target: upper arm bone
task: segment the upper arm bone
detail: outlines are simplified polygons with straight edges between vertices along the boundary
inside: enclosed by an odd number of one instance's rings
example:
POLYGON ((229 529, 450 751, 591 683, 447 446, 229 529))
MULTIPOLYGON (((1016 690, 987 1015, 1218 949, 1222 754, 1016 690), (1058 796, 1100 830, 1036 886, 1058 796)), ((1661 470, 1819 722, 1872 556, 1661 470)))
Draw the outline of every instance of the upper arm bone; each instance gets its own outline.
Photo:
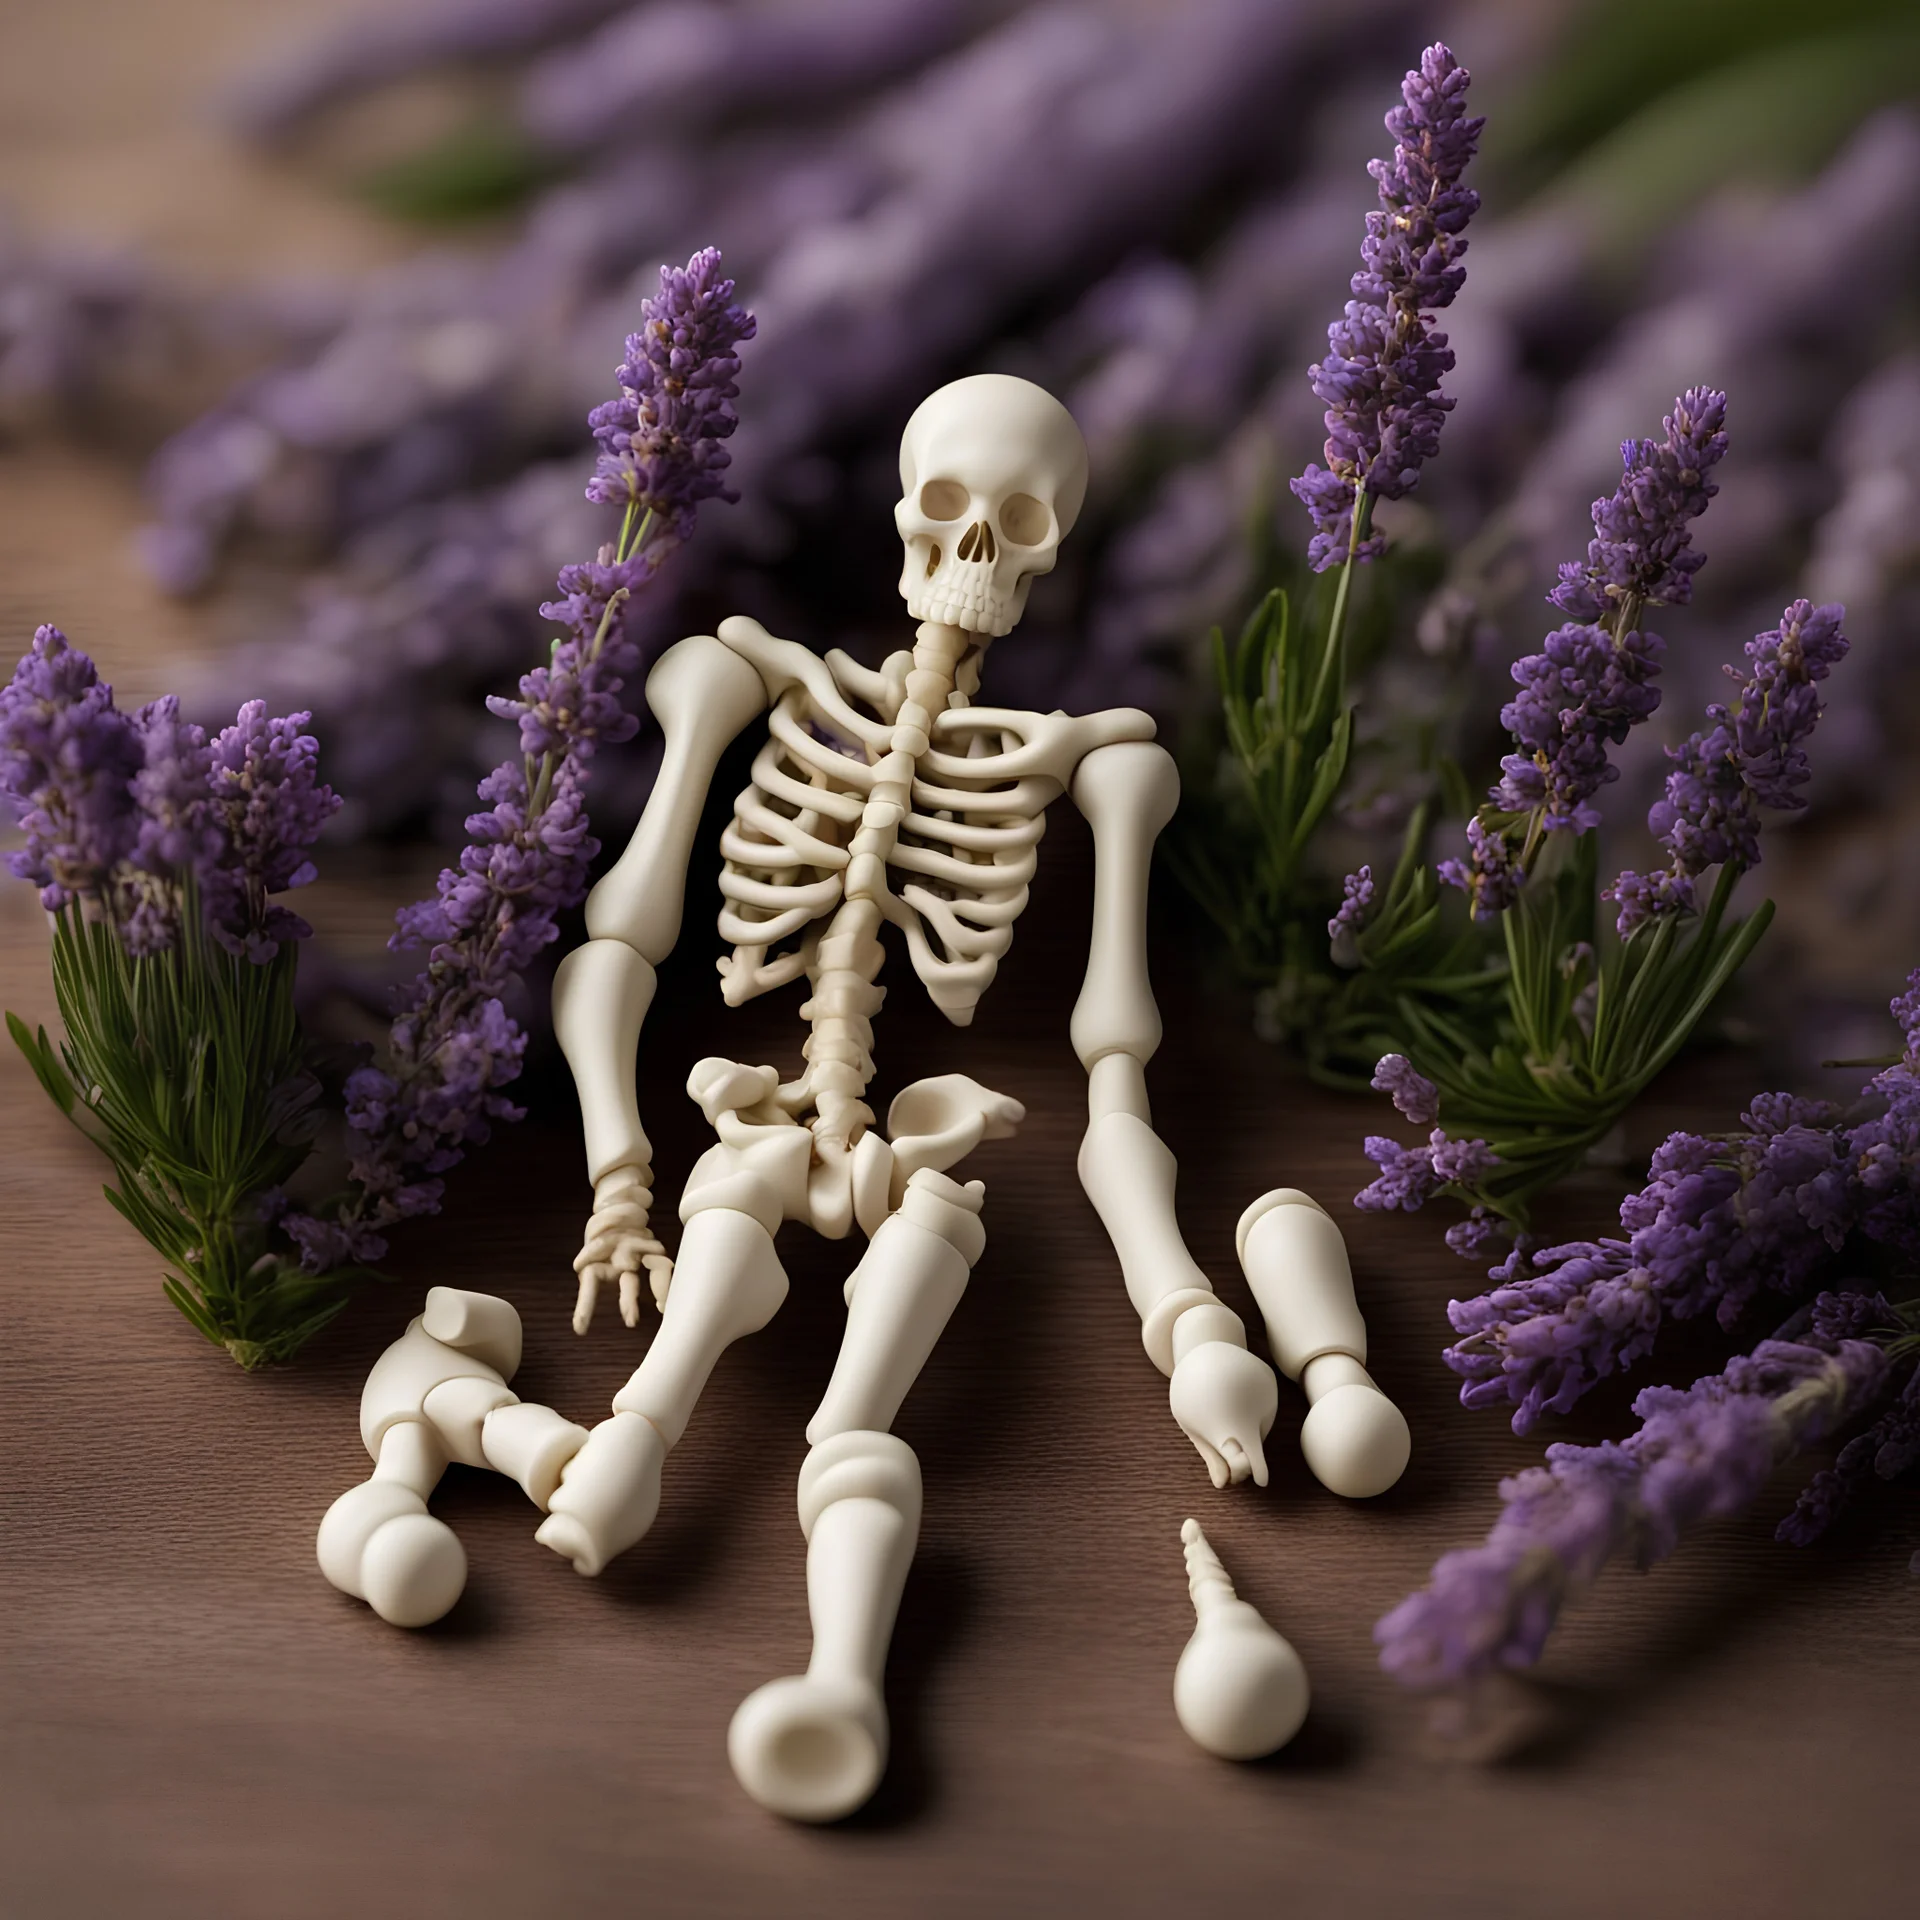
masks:
POLYGON ((660 768, 640 822, 625 852, 589 894, 585 915, 589 937, 619 939, 656 965, 667 958, 677 941, 692 843, 719 760, 734 736, 769 704, 768 689, 754 665, 716 637, 701 635, 682 640, 661 656, 647 679, 647 700, 665 741, 660 768))

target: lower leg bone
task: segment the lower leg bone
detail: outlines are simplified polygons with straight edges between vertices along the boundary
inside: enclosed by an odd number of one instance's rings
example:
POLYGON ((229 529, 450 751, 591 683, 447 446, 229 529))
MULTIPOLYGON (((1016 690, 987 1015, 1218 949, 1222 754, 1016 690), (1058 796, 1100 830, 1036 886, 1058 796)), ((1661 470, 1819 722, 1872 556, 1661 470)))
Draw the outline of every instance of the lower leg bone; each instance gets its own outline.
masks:
POLYGON ((887 1431, 966 1288, 971 1267, 985 1244, 979 1220, 980 1192, 924 1170, 913 1177, 900 1210, 882 1223, 848 1285, 848 1321, 832 1380, 806 1432, 811 1443, 851 1429, 887 1431))
POLYGON ((917 1458, 903 1441, 882 1432, 840 1432, 814 1446, 802 1468, 799 1485, 800 1520, 809 1544, 806 1581, 815 1644, 806 1674, 769 1682, 743 1701, 729 1729, 729 1756, 740 1783, 761 1804, 792 1819, 825 1822, 853 1812, 869 1798, 885 1770, 890 1730, 881 1691, 887 1649, 920 1527, 921 1483, 917 1458))
POLYGON ((722 1353, 734 1340, 765 1326, 784 1299, 788 1283, 766 1228, 747 1214, 715 1208, 694 1213, 685 1223, 675 1275, 652 1346, 643 1362, 614 1400, 614 1417, 599 1424, 565 1465, 536 1539, 568 1559, 582 1575, 595 1575, 610 1559, 643 1538, 657 1512, 665 1453, 682 1437, 700 1393, 722 1353))

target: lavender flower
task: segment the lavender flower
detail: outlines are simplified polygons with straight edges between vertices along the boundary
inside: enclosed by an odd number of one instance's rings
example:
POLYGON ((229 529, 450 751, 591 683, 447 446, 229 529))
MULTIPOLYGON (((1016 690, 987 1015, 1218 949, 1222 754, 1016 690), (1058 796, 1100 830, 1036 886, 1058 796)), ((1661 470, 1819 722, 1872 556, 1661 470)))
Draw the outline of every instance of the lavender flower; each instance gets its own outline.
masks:
POLYGON ((189 875, 204 888, 223 851, 223 838, 209 803, 209 756, 204 730, 180 717, 178 699, 168 695, 141 708, 133 722, 142 747, 142 766, 128 784, 139 820, 130 857, 113 876, 113 910, 127 952, 138 956, 171 948, 179 938, 179 877, 189 875))
POLYGON ((317 876, 307 850, 342 803, 338 794, 318 780, 318 743, 304 730, 311 717, 304 711, 282 718, 269 718, 262 700, 244 702, 233 723, 218 735, 208 756, 211 808, 224 838, 224 856, 203 882, 214 936, 230 951, 261 963, 284 941, 307 938, 312 930, 301 916, 269 902, 268 896, 307 885, 317 876))
POLYGON ((1313 391, 1326 407, 1325 467, 1312 463, 1290 486, 1316 522, 1308 557, 1317 572, 1348 559, 1371 560, 1385 549, 1380 535, 1362 537, 1365 499, 1400 498, 1416 485, 1421 467, 1436 452, 1443 420, 1454 404, 1438 387, 1456 361, 1445 334, 1434 328, 1429 313, 1449 305, 1464 280, 1465 227, 1480 203, 1476 193, 1460 184, 1485 122, 1465 112, 1469 75, 1444 44, 1435 43, 1402 82, 1403 104, 1385 117, 1396 144, 1391 159, 1368 166, 1379 187, 1380 209, 1367 216, 1367 234, 1344 316, 1329 328, 1327 355, 1310 370, 1313 391))
POLYGON ((1692 909, 1694 879, 1712 867, 1729 864, 1742 871, 1758 865, 1761 808, 1795 812, 1806 805, 1802 789, 1812 773, 1804 747, 1823 711, 1816 688, 1849 649, 1840 625, 1845 610, 1837 604, 1815 608, 1802 598, 1784 609, 1778 628, 1758 634, 1745 648, 1751 670, 1732 709, 1717 702, 1707 708, 1709 725, 1669 752, 1675 770, 1667 778, 1664 798, 1649 812, 1648 825, 1673 854, 1669 869, 1651 878, 1623 872, 1611 893, 1619 906, 1618 929, 1624 939, 1650 918, 1692 909))
POLYGON ((708 249, 681 270, 662 269, 660 293, 643 304, 641 329, 630 337, 621 399, 596 410, 592 422, 603 447, 591 496, 629 508, 620 542, 560 572, 558 597, 541 611, 567 628, 547 664, 522 676, 518 699, 491 698, 491 711, 518 724, 522 756, 502 764, 481 783, 458 864, 441 872, 434 897, 399 912, 393 949, 428 949, 428 965, 399 996, 385 1065, 363 1067, 347 1081, 347 1119, 363 1140, 348 1166, 356 1193, 332 1218, 289 1213, 281 1222, 312 1270, 382 1257, 385 1226, 439 1208, 444 1173, 520 1111, 502 1090, 519 1075, 527 1038, 505 1004, 529 966, 558 935, 557 916, 583 899, 598 843, 590 833, 585 799, 589 767, 600 746, 630 739, 638 725, 619 697, 640 662, 639 641, 626 630, 626 603, 651 577, 662 553, 689 533, 699 501, 721 494, 722 439, 733 431, 737 345, 753 333, 753 317, 729 302, 734 283, 718 276, 719 253, 708 249))
POLYGON ((1418 1125, 1431 1125, 1439 1115, 1439 1095, 1436 1086, 1417 1071, 1403 1054, 1390 1053, 1379 1058, 1371 1083, 1373 1089, 1390 1094, 1396 1109, 1406 1120, 1418 1125))
POLYGON ((111 688, 100 681, 90 657, 72 648, 57 627, 42 625, 0 698, 0 790, 14 807, 27 844, 7 856, 11 872, 38 885, 42 904, 52 912, 79 895, 104 896, 111 875, 132 851, 140 829, 130 784, 145 762, 144 746, 132 720, 114 706, 111 688))
POLYGON ((1483 1296, 1449 1303, 1448 1316, 1460 1339, 1443 1356, 1463 1378, 1462 1405, 1513 1404, 1513 1430, 1524 1435, 1546 1411, 1566 1412, 1601 1378, 1631 1366, 1649 1352, 1667 1318, 1687 1319, 1710 1309, 1729 1327, 1763 1287, 1790 1295, 1806 1291, 1823 1271, 1857 1215, 1836 1108, 1783 1095, 1760 1096, 1742 1117, 1744 1133, 1719 1139, 1675 1132, 1655 1154, 1646 1187, 1622 1202, 1619 1218, 1628 1238, 1569 1243, 1533 1252, 1520 1247, 1488 1276, 1496 1284, 1483 1296))
POLYGON ((1871 1410, 1889 1380, 1888 1354, 1868 1335, 1889 1316, 1885 1301, 1873 1296, 1826 1294, 1753 1352, 1685 1389, 1650 1387, 1633 1404, 1641 1429, 1625 1442, 1549 1447, 1546 1463, 1501 1482, 1502 1512, 1484 1545, 1443 1555, 1426 1589, 1399 1604, 1374 1629, 1384 1668, 1410 1687, 1436 1689, 1469 1683, 1496 1670, 1527 1668, 1537 1661, 1562 1608, 1596 1580, 1610 1560, 1630 1556, 1642 1569, 1670 1556, 1690 1528, 1744 1508, 1762 1491, 1775 1466, 1871 1410))
POLYGON ((1906 992, 1891 1003, 1891 1013, 1903 1032, 1904 1051, 1901 1059, 1869 1080, 1867 1094, 1884 1103, 1882 1112, 1857 1124, 1846 1135, 1843 1152, 1857 1189, 1858 1225, 1864 1236, 1910 1263, 1920 1254, 1920 1122, 1920 968, 1908 980, 1906 992))
POLYGON ((1511 906, 1518 897, 1524 874, 1505 833, 1477 816, 1467 822, 1468 859, 1449 858, 1436 864, 1436 874, 1441 882, 1467 892, 1473 919, 1490 920, 1511 906))
POLYGON ((1547 636, 1541 653, 1521 659, 1510 671, 1523 693, 1503 708, 1500 719, 1523 751, 1502 759, 1503 776, 1490 795, 1496 807, 1519 814, 1539 813, 1541 829, 1581 832, 1599 824, 1600 815, 1590 802, 1600 787, 1618 778, 1618 769, 1608 762, 1607 744, 1621 744, 1632 727, 1656 710, 1661 694, 1651 683, 1660 668, 1665 642, 1656 634, 1633 631, 1618 639, 1603 626, 1568 624, 1547 636))
POLYGON ((1466 1220, 1454 1223, 1446 1231, 1444 1238, 1450 1250, 1462 1258, 1482 1258, 1506 1237, 1507 1229, 1499 1216, 1486 1206, 1478 1205, 1472 1207, 1466 1220))
MULTIPOLYGON (((1703 556, 1691 549, 1690 525, 1718 490, 1708 474, 1726 451, 1725 395, 1712 388, 1683 392, 1664 421, 1664 439, 1631 439, 1622 445, 1623 476, 1614 493, 1593 503, 1593 533, 1585 563, 1565 563, 1549 600, 1571 620, 1547 636, 1541 652, 1519 660, 1510 671, 1521 692, 1500 715, 1520 751, 1507 755, 1487 806, 1468 828, 1469 858, 1442 863, 1440 878, 1469 892, 1475 918, 1488 918, 1512 902, 1542 832, 1591 830, 1600 820, 1592 801, 1603 786, 1619 778, 1607 752, 1657 709, 1664 640, 1639 626, 1646 605, 1686 603, 1703 556)), ((1622 878, 1637 915, 1663 899, 1632 874, 1622 878)))
POLYGON ((755 334, 755 318, 731 300, 735 282, 720 275, 718 249, 707 249, 694 255, 685 269, 661 267, 659 295, 646 303, 644 325, 626 340, 626 359, 619 368, 620 397, 593 409, 588 421, 601 449, 586 497, 655 515, 682 539, 690 535, 699 503, 707 498, 737 499, 720 478, 731 457, 720 443, 736 430, 738 345, 755 334))
POLYGON ((1593 503, 1593 533, 1585 563, 1564 562, 1549 600, 1575 621, 1591 623, 1625 612, 1624 631, 1637 627, 1639 607, 1647 604, 1682 605, 1690 603, 1692 578, 1705 559, 1691 548, 1689 523, 1703 513, 1719 486, 1707 476, 1726 452, 1725 393, 1700 386, 1683 392, 1663 421, 1664 439, 1633 439, 1622 444, 1623 479, 1613 495, 1593 503))
POLYGON ((1447 1189, 1469 1197, 1500 1161, 1483 1139, 1453 1139, 1441 1129, 1433 1128, 1427 1145, 1409 1148, 1382 1136, 1370 1136, 1364 1141, 1363 1152, 1380 1170, 1377 1178, 1355 1196, 1354 1206, 1368 1212, 1415 1211, 1447 1189))
POLYGON ((1370 865, 1364 865, 1343 879, 1341 905, 1327 923, 1333 959, 1337 965, 1352 968, 1361 964, 1357 938, 1370 914, 1376 891, 1370 865))

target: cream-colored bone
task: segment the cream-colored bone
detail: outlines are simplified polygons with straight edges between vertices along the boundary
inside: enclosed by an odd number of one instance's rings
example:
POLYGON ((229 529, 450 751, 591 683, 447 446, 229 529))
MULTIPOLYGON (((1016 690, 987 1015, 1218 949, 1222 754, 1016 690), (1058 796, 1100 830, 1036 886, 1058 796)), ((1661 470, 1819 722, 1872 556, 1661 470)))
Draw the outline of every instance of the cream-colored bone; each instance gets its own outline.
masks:
POLYGON ((925 399, 907 423, 899 452, 902 496, 894 514, 905 552, 900 588, 913 618, 946 622, 991 636, 1007 634, 1023 614, 1031 581, 1053 569, 1060 543, 1079 515, 1088 478, 1086 445, 1068 410, 1044 390, 1009 375, 985 374, 952 383, 925 399))
POLYGON ((1124 1051, 1145 1065, 1158 1049, 1163 1029, 1148 979, 1146 935, 1148 887, 1153 845, 1178 804, 1178 774, 1167 751, 1152 742, 1126 742, 1089 753, 1073 776, 1072 797, 1093 828, 1096 851, 1095 891, 1088 971, 1071 1019, 1070 1036, 1083 1066, 1089 1068, 1104 1054, 1124 1051))
POLYGON ((662 761, 642 817, 623 855, 589 893, 585 920, 590 939, 618 938, 657 966, 677 944, 692 843, 720 755, 743 727, 770 704, 768 688, 752 664, 718 638, 702 635, 684 639, 663 653, 646 680, 646 703, 663 737, 662 761))
POLYGON ((657 1304, 664 1300, 673 1264, 650 1227, 652 1201, 651 1148, 638 1114, 636 1074, 639 1034, 654 991, 653 966, 671 952, 678 938, 692 841, 719 758, 741 728, 768 705, 768 687, 751 663, 713 636, 692 636, 667 649, 648 676, 646 696, 664 739, 662 763, 639 824, 624 854, 589 894, 585 909, 589 941, 562 962, 553 985, 553 1020, 580 1099, 595 1206, 574 1265, 579 1279, 573 1323, 578 1334, 589 1327, 602 1283, 618 1283, 622 1317, 630 1327, 638 1320, 638 1271, 648 1270, 657 1304))
POLYGON ((1385 1491, 1401 1477, 1410 1456, 1410 1435, 1404 1416, 1378 1388, 1364 1367, 1368 1344, 1344 1240, 1334 1222, 1312 1198, 1296 1189, 1277 1189, 1256 1200, 1242 1216, 1235 1235, 1241 1262, 1266 1323, 1271 1350, 1282 1371, 1300 1382, 1311 1404, 1301 1435, 1302 1450, 1316 1476, 1333 1491, 1350 1498, 1366 1498, 1385 1491))
POLYGON ((1310 1684, 1298 1653, 1237 1592, 1197 1521, 1188 1518, 1181 1531, 1196 1627, 1178 1663, 1174 1685, 1175 1711, 1182 1726, 1198 1745, 1219 1757, 1238 1760, 1256 1759, 1285 1745, 1302 1725, 1310 1704, 1310 1684))
POLYGON ((1199 1452, 1216 1486, 1268 1479, 1263 1441, 1277 1413, 1277 1386, 1268 1367, 1247 1351, 1238 1316, 1221 1307, 1179 1232, 1175 1202, 1176 1161, 1151 1128, 1143 1070, 1159 1046, 1163 1029, 1147 976, 1147 895, 1153 845, 1178 804, 1178 776, 1170 755, 1151 742, 1122 740, 1089 753, 1072 776, 1071 794, 1092 827, 1095 844, 1095 892, 1088 972, 1071 1021, 1071 1039, 1089 1075, 1089 1125, 1077 1160, 1081 1181, 1112 1240, 1149 1356, 1168 1377, 1173 1416, 1199 1452))
POLYGON ((417 1628, 441 1617, 458 1599, 466 1580, 466 1556, 449 1527, 428 1512, 427 1501, 450 1461, 506 1472, 542 1507, 558 1481, 562 1465, 587 1441, 587 1433, 547 1408, 521 1402, 506 1384, 521 1359, 522 1329, 516 1309, 497 1297, 437 1286, 428 1292, 423 1311, 375 1362, 362 1392, 361 1437, 375 1463, 373 1477, 338 1498, 321 1523, 315 1550, 323 1572, 335 1587, 366 1602, 393 1624, 417 1628))
POLYGON ((729 1729, 728 1752, 736 1777, 753 1799, 790 1819, 825 1822, 851 1813, 868 1799, 885 1771, 890 1729, 881 1689, 885 1660, 919 1529, 923 1491, 917 1457, 905 1443, 885 1432, 846 1431, 814 1445, 801 1469, 798 1498, 801 1527, 808 1542, 807 1582, 813 1646, 807 1672, 765 1684, 740 1704, 729 1729))

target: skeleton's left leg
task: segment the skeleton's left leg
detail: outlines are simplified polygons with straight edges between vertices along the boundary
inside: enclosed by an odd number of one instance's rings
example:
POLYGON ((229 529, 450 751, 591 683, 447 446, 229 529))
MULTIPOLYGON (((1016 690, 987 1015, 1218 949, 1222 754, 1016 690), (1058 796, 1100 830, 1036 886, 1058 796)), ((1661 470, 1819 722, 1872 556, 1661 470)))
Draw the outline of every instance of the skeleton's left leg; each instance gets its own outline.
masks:
POLYGON ((799 1517, 808 1543, 807 1582, 814 1646, 806 1674, 772 1681, 743 1701, 731 1724, 728 1752, 738 1779, 755 1800, 791 1818, 824 1822, 850 1814, 868 1799, 885 1770, 889 1726, 881 1690, 887 1650, 919 1527, 922 1484, 916 1455, 887 1430, 962 1295, 986 1239, 979 1215, 984 1189, 923 1168, 910 1178, 900 1210, 883 1221, 847 1287, 848 1323, 832 1381, 806 1432, 812 1447, 799 1477, 799 1517))

